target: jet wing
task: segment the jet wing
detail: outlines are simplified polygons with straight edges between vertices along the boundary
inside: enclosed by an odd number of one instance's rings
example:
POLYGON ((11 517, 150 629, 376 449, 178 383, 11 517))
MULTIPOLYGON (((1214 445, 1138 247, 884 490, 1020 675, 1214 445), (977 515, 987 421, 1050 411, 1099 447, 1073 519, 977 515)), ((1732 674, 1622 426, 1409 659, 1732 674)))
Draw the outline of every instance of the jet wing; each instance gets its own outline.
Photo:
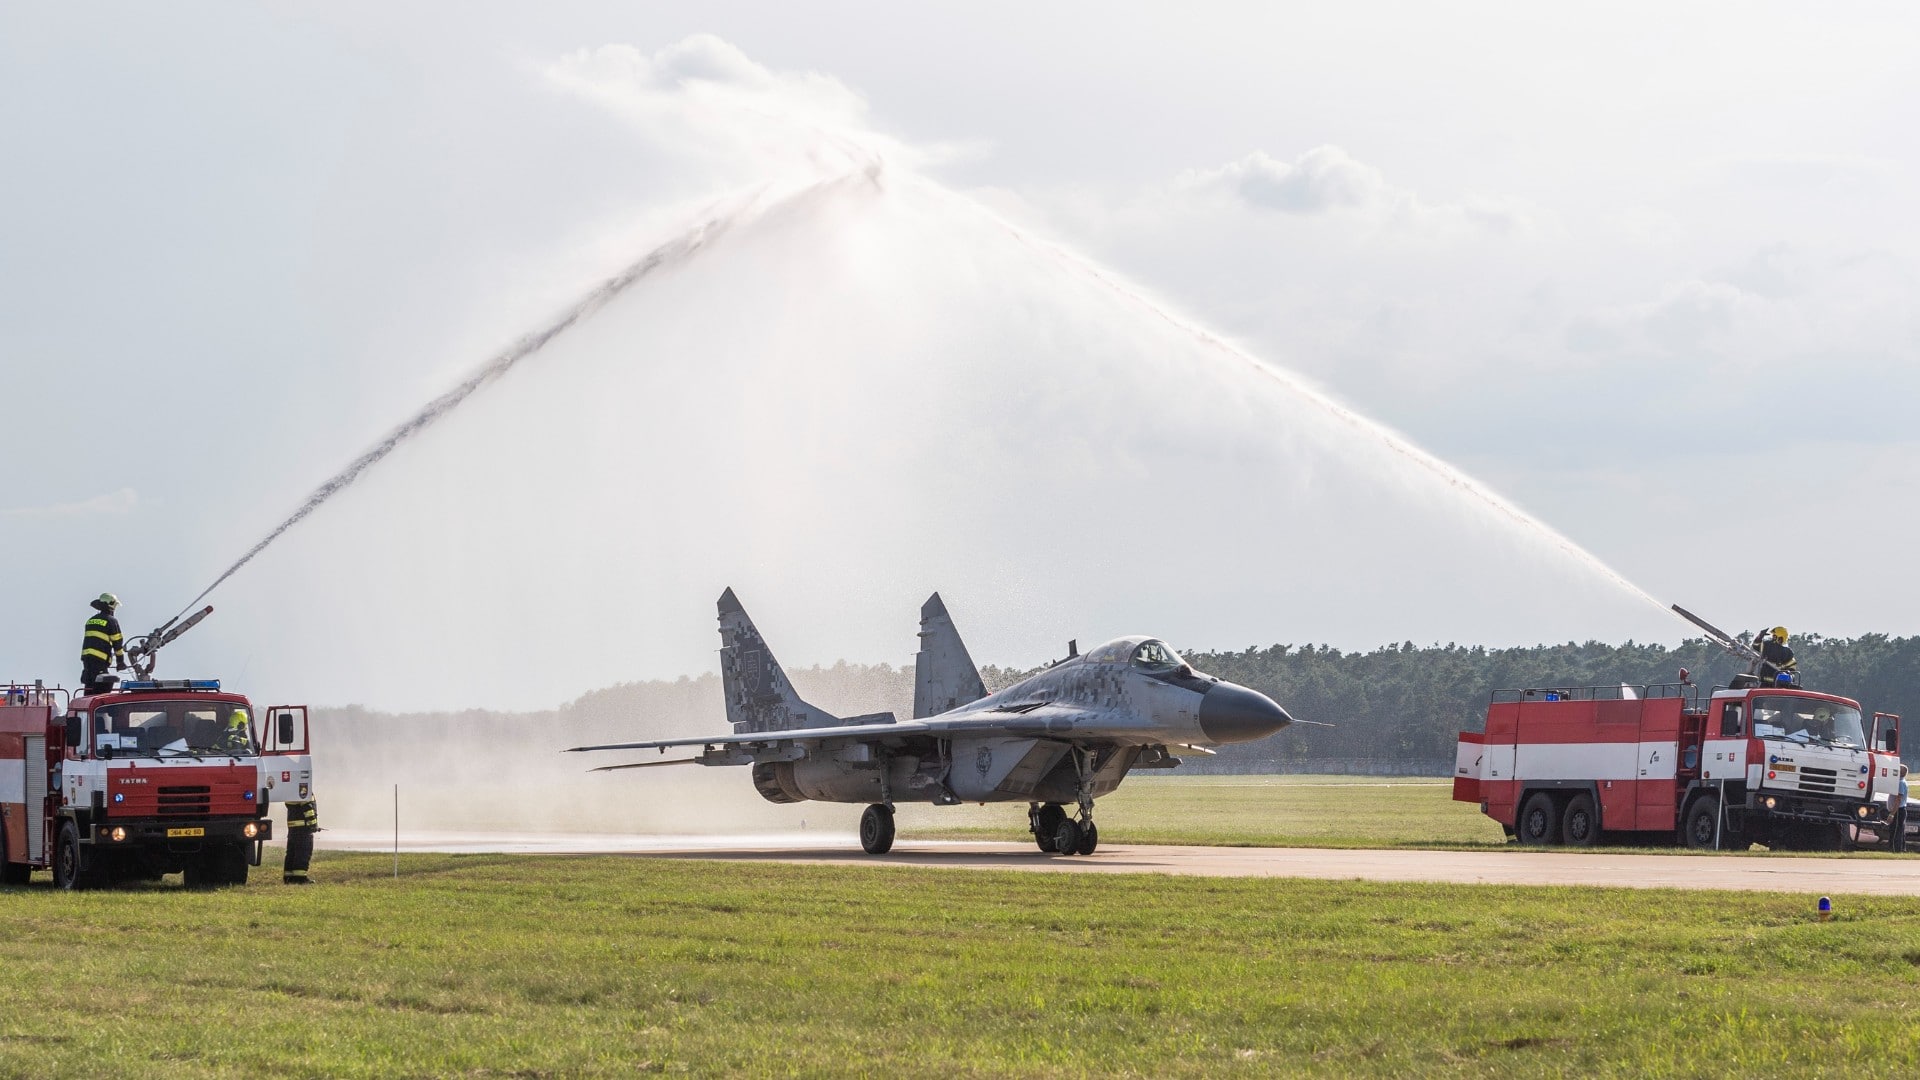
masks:
POLYGON ((912 736, 949 737, 955 735, 1070 736, 1080 720, 1096 716, 1095 711, 1051 702, 1003 709, 976 711, 953 717, 936 717, 920 720, 789 729, 568 748, 570 752, 614 750, 658 749, 687 746, 722 746, 767 745, 792 742, 810 743, 843 738, 870 741, 912 736))
POLYGON ((684 746, 711 746, 767 744, 786 742, 811 742, 848 737, 876 739, 904 735, 928 734, 932 730, 926 721, 900 722, 801 728, 616 744, 593 745, 569 748, 569 752, 612 750, 657 749, 684 746))

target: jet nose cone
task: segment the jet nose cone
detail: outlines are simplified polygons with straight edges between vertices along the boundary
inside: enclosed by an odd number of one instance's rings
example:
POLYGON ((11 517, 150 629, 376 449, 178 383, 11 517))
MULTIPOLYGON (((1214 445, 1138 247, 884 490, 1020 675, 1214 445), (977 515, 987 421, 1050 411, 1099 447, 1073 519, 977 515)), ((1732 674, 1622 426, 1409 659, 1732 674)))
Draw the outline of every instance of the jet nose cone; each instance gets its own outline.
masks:
POLYGON ((1254 740, 1273 734, 1293 722, 1291 716, 1279 705, 1262 693, 1228 682, 1219 682, 1204 693, 1198 714, 1198 722, 1206 737, 1216 743, 1234 743, 1254 740))

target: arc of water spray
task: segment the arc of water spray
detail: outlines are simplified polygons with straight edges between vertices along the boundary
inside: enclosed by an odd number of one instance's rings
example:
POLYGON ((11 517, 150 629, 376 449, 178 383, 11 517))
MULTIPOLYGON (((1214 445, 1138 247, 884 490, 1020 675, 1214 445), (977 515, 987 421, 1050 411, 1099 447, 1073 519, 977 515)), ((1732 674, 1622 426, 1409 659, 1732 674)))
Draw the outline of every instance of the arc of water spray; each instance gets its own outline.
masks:
MULTIPOLYGON (((504 375, 522 360, 540 351, 557 337, 599 310, 630 286, 660 270, 685 261, 716 240, 757 206, 758 193, 744 205, 706 218, 599 284, 552 322, 516 341, 512 346, 486 362, 457 385, 431 401, 334 476, 318 486, 292 514, 263 537, 195 598, 181 613, 191 609, 284 534, 408 440, 459 406, 475 392, 504 375)), ((775 205, 790 203, 833 182, 829 181, 805 188, 780 200, 775 205)))
POLYGON ((1407 437, 1331 398, 1289 371, 1270 365, 1200 325, 1176 313, 1088 259, 1060 245, 1032 236, 972 199, 930 181, 926 186, 979 214, 1025 246, 1110 290, 1125 301, 1200 341, 1204 345, 1274 381, 1348 427, 1376 441, 1430 475, 1505 520, 1531 532, 1587 570, 1642 601, 1670 615, 1668 607, 1568 537, 1519 508, 1472 477, 1410 441, 1407 437))

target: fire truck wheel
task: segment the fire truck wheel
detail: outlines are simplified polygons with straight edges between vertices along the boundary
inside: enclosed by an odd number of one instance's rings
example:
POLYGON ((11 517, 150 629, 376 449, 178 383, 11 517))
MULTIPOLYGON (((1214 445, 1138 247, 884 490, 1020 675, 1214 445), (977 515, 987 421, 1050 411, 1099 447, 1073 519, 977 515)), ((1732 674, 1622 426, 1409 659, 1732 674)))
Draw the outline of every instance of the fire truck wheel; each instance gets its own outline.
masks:
POLYGON ((1064 809, 1059 803, 1048 803, 1041 806, 1036 813, 1032 829, 1038 848, 1044 852, 1054 852, 1054 838, 1059 822, 1067 818, 1064 809))
POLYGON ((212 859, 216 877, 221 883, 231 885, 243 885, 247 883, 249 869, 247 848, 243 845, 233 844, 219 851, 212 859))
POLYGON ((67 890, 91 889, 100 884, 100 876, 96 869, 90 870, 83 869, 81 848, 76 827, 69 821, 62 824, 58 836, 54 865, 54 881, 56 888, 67 890))
POLYGON ((1536 792, 1525 801, 1515 828, 1521 844, 1538 846, 1560 842, 1560 817, 1552 796, 1545 792, 1536 792))
POLYGON ((1562 836, 1563 842, 1570 846, 1593 846, 1598 842, 1600 834, 1599 819, 1592 796, 1584 792, 1575 795, 1568 803, 1564 814, 1562 836))
POLYGON ((1685 823, 1685 838, 1688 847, 1698 849, 1714 849, 1718 827, 1718 798, 1712 795, 1705 795, 1695 800, 1688 811, 1685 823))
POLYGON ((5 861, 5 853, 8 849, 4 823, 0 823, 0 885, 26 885, 30 880, 31 868, 28 864, 5 861))
POLYGON ((881 804, 871 804, 863 813, 860 824, 860 836, 864 852, 876 855, 887 853, 891 848, 895 835, 894 814, 891 807, 881 804))

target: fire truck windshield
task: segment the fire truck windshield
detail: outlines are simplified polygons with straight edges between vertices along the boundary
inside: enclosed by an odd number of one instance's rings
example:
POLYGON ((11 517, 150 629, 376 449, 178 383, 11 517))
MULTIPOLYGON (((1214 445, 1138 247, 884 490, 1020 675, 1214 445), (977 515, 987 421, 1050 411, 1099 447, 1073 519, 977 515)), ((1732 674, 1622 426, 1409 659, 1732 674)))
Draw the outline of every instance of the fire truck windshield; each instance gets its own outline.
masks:
POLYGON ((1784 738, 1799 741, 1824 743, 1842 747, 1865 748, 1866 743, 1861 714, 1856 708, 1831 702, 1805 698, 1763 696, 1752 699, 1753 734, 1757 737, 1784 738))
POLYGON ((175 701, 142 701, 105 706, 94 711, 91 727, 94 752, 105 754, 145 754, 153 757, 169 751, 185 753, 255 754, 248 725, 229 726, 238 707, 235 703, 199 700, 175 701))

